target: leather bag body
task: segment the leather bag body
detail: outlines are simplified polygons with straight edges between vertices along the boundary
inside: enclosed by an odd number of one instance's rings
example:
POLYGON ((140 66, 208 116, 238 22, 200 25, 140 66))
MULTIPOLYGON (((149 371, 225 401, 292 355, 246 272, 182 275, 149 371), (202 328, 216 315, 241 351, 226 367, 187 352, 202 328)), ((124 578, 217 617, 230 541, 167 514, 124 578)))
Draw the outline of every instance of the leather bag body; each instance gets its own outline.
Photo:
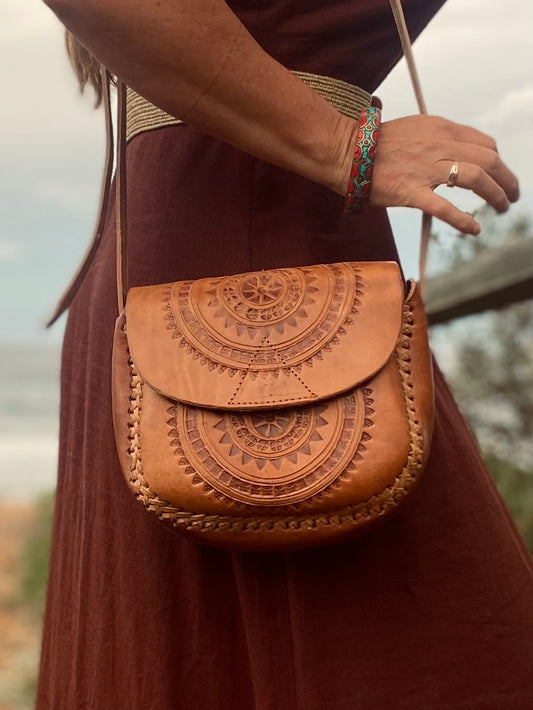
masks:
POLYGON ((414 487, 427 461, 433 426, 433 383, 425 314, 417 285, 409 282, 407 296, 397 264, 390 262, 363 262, 271 270, 131 289, 116 326, 113 357, 113 407, 117 449, 125 479, 138 500, 168 526, 206 543, 237 549, 279 551, 335 543, 359 534, 397 510, 414 487))

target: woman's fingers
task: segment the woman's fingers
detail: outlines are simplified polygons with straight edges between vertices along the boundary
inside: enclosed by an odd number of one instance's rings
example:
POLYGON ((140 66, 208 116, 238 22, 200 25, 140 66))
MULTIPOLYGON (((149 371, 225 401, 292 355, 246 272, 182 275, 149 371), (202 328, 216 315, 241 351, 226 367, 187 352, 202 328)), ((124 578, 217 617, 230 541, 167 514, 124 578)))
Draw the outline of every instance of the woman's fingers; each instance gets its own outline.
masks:
POLYGON ((486 201, 498 212, 504 212, 519 196, 518 182, 516 177, 499 156, 494 140, 475 129, 457 124, 438 117, 413 116, 398 119, 382 124, 373 173, 370 203, 379 206, 407 206, 421 209, 446 222, 461 232, 473 234, 479 233, 479 226, 473 217, 452 205, 453 190, 444 197, 432 192, 435 188, 448 182, 452 166, 457 164, 458 172, 454 184, 471 191, 486 201))
POLYGON ((470 190, 479 196, 500 213, 506 212, 510 205, 510 201, 507 194, 501 185, 482 168, 478 165, 475 165, 465 161, 459 161, 452 163, 444 160, 443 165, 442 174, 438 184, 448 184, 450 173, 453 165, 457 165, 457 176, 455 182, 455 186, 470 190))
POLYGON ((493 138, 482 132, 477 129, 450 121, 440 117, 437 116, 428 118, 434 122, 439 129, 453 141, 480 146, 497 153, 498 151, 496 142, 493 138))
POLYGON ((478 167, 491 177, 495 182, 501 186, 510 202, 515 202, 519 196, 518 180, 514 174, 502 160, 496 151, 477 145, 471 143, 455 142, 446 148, 449 153, 447 157, 451 160, 456 161, 465 162, 478 167))
POLYGON ((473 216, 459 209, 446 199, 436 194, 432 190, 428 190, 419 194, 416 206, 424 212, 445 222, 463 234, 467 234, 478 235, 480 231, 480 226, 473 216))

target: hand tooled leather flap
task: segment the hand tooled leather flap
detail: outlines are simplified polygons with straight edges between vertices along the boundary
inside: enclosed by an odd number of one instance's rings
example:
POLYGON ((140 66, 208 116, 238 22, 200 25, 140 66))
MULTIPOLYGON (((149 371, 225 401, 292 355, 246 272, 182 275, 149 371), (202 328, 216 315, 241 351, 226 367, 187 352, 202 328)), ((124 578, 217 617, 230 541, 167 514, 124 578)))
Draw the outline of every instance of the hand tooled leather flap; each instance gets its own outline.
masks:
POLYGON ((394 262, 363 262, 279 269, 131 289, 128 296, 126 311, 128 341, 133 361, 142 378, 154 389, 172 399, 203 407, 242 409, 281 407, 319 401, 350 389, 374 375, 388 360, 396 344, 402 324, 403 286, 398 267, 394 262))

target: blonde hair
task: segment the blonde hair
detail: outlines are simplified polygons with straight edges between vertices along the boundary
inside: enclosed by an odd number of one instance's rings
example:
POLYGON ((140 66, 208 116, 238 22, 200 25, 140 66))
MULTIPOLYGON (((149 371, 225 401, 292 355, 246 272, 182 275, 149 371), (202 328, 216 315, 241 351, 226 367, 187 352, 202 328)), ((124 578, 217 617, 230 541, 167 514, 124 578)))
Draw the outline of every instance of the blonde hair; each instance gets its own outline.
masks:
POLYGON ((99 61, 89 53, 87 49, 80 44, 71 33, 66 31, 66 45, 68 54, 72 65, 79 81, 80 89, 82 92, 87 84, 91 85, 94 89, 96 94, 96 100, 95 107, 100 106, 102 99, 102 84, 101 65, 99 61))

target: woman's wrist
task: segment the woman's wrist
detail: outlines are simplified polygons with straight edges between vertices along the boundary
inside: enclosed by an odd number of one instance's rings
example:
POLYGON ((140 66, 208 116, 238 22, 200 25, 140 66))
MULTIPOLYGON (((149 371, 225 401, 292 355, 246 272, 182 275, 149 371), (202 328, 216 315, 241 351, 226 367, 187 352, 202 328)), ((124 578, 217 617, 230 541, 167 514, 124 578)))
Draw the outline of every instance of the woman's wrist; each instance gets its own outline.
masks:
POLYGON ((358 129, 358 121, 343 115, 333 139, 335 144, 331 152, 331 157, 333 161, 332 170, 333 179, 328 185, 333 191, 342 196, 345 197, 347 193, 347 188, 351 172, 355 147, 357 139, 358 129))
POLYGON ((368 202, 376 147, 378 142, 381 117, 381 112, 379 108, 371 106, 363 109, 358 120, 346 119, 337 134, 337 167, 334 180, 329 186, 332 190, 346 198, 345 212, 357 212, 368 202))
POLYGON ((345 206, 345 213, 358 212, 368 203, 372 181, 375 155, 380 132, 381 118, 381 111, 379 107, 371 106, 362 110, 359 119, 350 175, 348 182, 345 206))

